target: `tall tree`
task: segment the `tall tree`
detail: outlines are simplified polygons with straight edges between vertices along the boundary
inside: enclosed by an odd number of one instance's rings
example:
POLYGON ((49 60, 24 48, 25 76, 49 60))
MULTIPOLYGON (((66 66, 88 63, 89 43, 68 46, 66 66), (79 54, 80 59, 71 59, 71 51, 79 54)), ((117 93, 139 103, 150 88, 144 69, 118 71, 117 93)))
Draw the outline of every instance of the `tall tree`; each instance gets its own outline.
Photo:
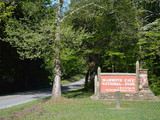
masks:
MULTIPOLYGON (((57 27, 56 31, 57 31, 55 35, 55 51, 54 68, 54 80, 52 92, 52 99, 55 99, 61 97, 61 75, 62 77, 61 62, 63 60, 60 60, 62 57, 63 52, 68 49, 69 48, 71 48, 68 50, 74 51, 76 50, 72 49, 76 47, 74 46, 80 45, 82 40, 86 38, 91 36, 90 34, 84 33, 86 32, 82 29, 77 29, 75 32, 74 28, 70 27, 66 26, 65 23, 63 25, 64 30, 62 30, 61 23, 64 20, 62 19, 61 21, 61 9, 63 5, 63 1, 61 0, 57 0, 57 8, 56 23, 56 27, 57 27), (66 44, 68 45, 66 50, 65 47, 66 49, 66 44), (70 47, 69 47, 69 43, 72 46, 70 47), (65 41, 65 38, 69 38, 67 39, 65 41), (67 27, 69 28, 67 29, 66 27, 67 27), (62 48, 63 46, 63 50, 62 48), (71 40, 68 40, 69 39, 71 40)), ((76 49, 78 50, 77 47, 76 49)), ((66 18, 65 16, 64 18, 66 18)), ((71 51, 67 51, 69 52, 71 51)))
POLYGON ((160 94, 159 90, 160 84, 159 77, 160 79, 159 69, 160 71, 160 46, 160 19, 158 19, 153 22, 148 24, 141 28, 140 37, 138 44, 141 45, 142 48, 141 53, 141 58, 143 61, 143 67, 149 68, 149 82, 153 91, 156 95, 160 94))
POLYGON ((60 31, 61 22, 60 24, 61 20, 61 8, 63 4, 63 1, 61 0, 57 0, 57 8, 56 23, 57 31, 55 35, 55 46, 56 44, 55 52, 54 67, 54 73, 55 71, 54 76, 54 80, 52 92, 52 97, 50 98, 55 99, 61 97, 61 69, 60 54, 60 48, 61 50, 60 46, 61 38, 59 31, 60 31))
POLYGON ((61 30, 60 28, 61 16, 61 11, 62 1, 58 1, 57 8, 58 12, 57 10, 56 20, 55 17, 55 6, 50 6, 45 4, 45 0, 41 0, 43 1, 25 1, 17 2, 18 9, 22 9, 21 10, 19 15, 16 11, 15 13, 16 17, 12 17, 5 25, 5 32, 7 33, 7 37, 1 40, 8 42, 17 49, 17 51, 22 59, 32 59, 43 58, 46 65, 51 65, 51 67, 47 66, 48 67, 45 67, 50 69, 54 78, 53 90, 52 91, 52 99, 55 99, 61 96, 61 84, 60 84, 62 72, 61 67, 61 61, 65 59, 63 54, 69 54, 65 52, 70 52, 71 48, 67 48, 69 44, 73 47, 77 46, 77 45, 81 44, 81 40, 88 36, 83 29, 80 29, 76 31, 70 27, 66 26, 64 22, 64 26, 61 30), (54 61, 54 64, 50 63, 54 61))
POLYGON ((86 79, 88 75, 89 72, 90 74, 90 78, 94 79, 93 78, 93 72, 95 67, 97 66, 101 66, 105 71, 122 72, 131 72, 134 70, 133 67, 136 60, 137 45, 136 44, 138 40, 136 36, 137 36, 136 31, 137 27, 135 23, 135 10, 130 0, 120 1, 117 0, 113 1, 107 1, 103 0, 97 1, 92 1, 88 0, 86 1, 80 0, 72 1, 71 5, 71 9, 73 9, 77 7, 82 6, 88 3, 92 3, 93 2, 98 5, 105 8, 106 9, 99 9, 99 7, 94 6, 90 6, 80 11, 78 11, 78 14, 74 14, 73 17, 69 20, 67 21, 73 24, 76 29, 80 26, 85 28, 87 32, 94 32, 94 37, 88 39, 84 39, 83 44, 81 48, 83 48, 81 52, 86 58, 87 63, 88 61, 88 71, 86 75, 86 79), (131 48, 133 49, 128 49, 131 48))

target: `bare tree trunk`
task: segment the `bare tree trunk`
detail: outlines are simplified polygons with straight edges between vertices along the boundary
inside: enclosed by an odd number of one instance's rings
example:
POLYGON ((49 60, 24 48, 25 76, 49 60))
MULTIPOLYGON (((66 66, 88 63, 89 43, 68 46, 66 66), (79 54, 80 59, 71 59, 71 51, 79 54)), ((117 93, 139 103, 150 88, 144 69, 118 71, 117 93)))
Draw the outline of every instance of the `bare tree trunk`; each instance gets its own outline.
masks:
MULTIPOLYGON (((54 76, 53 87, 52 91, 52 95, 51 99, 54 100, 52 99, 60 98, 61 96, 61 68, 60 64, 61 66, 60 57, 60 46, 59 44, 61 40, 60 34, 61 33, 57 32, 55 36, 56 37, 55 40, 56 47, 55 52, 54 67, 54 73, 55 71, 54 76)), ((59 32, 60 28, 61 14, 61 7, 62 5, 61 0, 57 0, 57 13, 56 17, 57 29, 59 32)))
POLYGON ((60 98, 61 96, 61 74, 60 65, 60 61, 58 57, 56 59, 55 57, 54 63, 55 67, 54 65, 55 69, 54 67, 55 72, 53 85, 52 94, 52 99, 60 98))
POLYGON ((112 73, 116 72, 113 70, 115 69, 113 63, 112 66, 112 73))
POLYGON ((90 62, 88 62, 88 70, 87 70, 87 74, 86 74, 85 88, 87 92, 88 89, 94 90, 94 74, 93 73, 94 73, 94 68, 95 68, 95 61, 93 60, 93 58, 90 58, 91 60, 89 60, 90 62), (89 80, 88 80, 88 77, 89 77, 89 80), (88 85, 88 83, 90 84, 88 85), (89 82, 88 82, 89 81, 89 82))
POLYGON ((88 81, 89 73, 89 69, 88 69, 86 74, 85 81, 85 90, 88 91, 88 81))
POLYGON ((90 72, 90 87, 93 92, 94 90, 94 74, 93 70, 91 71, 90 72))

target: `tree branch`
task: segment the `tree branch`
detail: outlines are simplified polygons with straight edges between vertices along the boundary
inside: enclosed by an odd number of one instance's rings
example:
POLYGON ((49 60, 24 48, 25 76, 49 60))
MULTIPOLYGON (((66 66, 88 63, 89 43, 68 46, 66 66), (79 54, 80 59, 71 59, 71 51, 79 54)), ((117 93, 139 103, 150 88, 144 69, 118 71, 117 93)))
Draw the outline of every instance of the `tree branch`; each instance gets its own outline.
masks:
MULTIPOLYGON (((93 5, 105 10, 108 11, 105 7, 92 3, 88 4, 85 4, 87 5, 81 6, 82 7, 76 9, 76 10, 71 12, 70 14, 63 17, 60 22, 61 22, 65 19, 69 17, 71 15, 75 13, 81 9, 86 7, 89 6, 93 5)), ((116 11, 113 11, 109 14, 112 14, 116 11)))

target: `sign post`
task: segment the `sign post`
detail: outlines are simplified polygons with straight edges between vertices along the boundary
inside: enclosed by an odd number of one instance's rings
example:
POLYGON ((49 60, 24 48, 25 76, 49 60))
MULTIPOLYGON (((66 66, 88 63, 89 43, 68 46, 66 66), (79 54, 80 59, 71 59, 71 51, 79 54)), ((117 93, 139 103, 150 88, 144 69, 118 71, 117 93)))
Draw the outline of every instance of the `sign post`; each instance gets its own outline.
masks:
POLYGON ((139 61, 137 61, 136 64, 136 93, 140 92, 139 91, 139 61))
POLYGON ((120 91, 116 91, 116 108, 120 108, 120 91))
POLYGON ((100 92, 101 86, 101 69, 102 68, 98 67, 98 72, 97 70, 98 76, 98 84, 99 82, 98 86, 99 84, 98 89, 98 95, 101 91, 100 92))

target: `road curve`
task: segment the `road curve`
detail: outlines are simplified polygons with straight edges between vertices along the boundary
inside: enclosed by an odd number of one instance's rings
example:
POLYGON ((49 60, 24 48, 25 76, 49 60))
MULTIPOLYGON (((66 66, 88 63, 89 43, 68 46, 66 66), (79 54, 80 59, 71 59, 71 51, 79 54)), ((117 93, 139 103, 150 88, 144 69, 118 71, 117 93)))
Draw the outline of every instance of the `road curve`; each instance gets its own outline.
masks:
MULTIPOLYGON (((51 96, 51 94, 52 88, 44 88, 46 89, 41 89, 30 91, 21 92, 10 94, 11 95, 0 96, 0 109, 2 109, 10 107, 21 104, 25 103, 38 99, 46 97, 51 96)), ((81 87, 84 83, 85 79, 80 79, 82 80, 66 85, 62 86, 62 92, 76 89, 81 87)))

